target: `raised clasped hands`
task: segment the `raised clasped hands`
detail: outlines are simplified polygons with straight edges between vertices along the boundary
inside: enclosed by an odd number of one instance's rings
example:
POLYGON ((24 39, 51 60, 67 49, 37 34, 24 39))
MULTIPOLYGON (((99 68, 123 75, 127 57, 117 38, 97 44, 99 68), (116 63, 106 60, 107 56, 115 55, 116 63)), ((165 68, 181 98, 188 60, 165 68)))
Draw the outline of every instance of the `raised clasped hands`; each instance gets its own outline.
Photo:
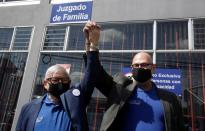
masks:
POLYGON ((96 48, 98 47, 98 43, 100 35, 100 30, 101 30, 100 26, 95 23, 97 22, 92 21, 88 21, 85 25, 83 29, 84 35, 85 33, 86 42, 86 46, 89 46, 90 48, 93 47, 91 48, 96 48))

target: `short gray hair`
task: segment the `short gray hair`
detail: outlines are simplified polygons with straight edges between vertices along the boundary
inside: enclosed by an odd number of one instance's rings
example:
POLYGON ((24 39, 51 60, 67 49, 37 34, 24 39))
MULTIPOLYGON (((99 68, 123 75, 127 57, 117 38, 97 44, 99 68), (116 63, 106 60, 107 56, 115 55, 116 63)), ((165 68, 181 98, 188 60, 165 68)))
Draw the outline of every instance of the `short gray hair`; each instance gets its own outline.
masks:
POLYGON ((65 74, 63 75, 66 75, 69 79, 69 75, 64 67, 61 66, 56 64, 57 65, 54 65, 48 68, 45 74, 45 76, 44 80, 46 80, 50 78, 52 78, 53 74, 57 72, 61 72, 65 74))

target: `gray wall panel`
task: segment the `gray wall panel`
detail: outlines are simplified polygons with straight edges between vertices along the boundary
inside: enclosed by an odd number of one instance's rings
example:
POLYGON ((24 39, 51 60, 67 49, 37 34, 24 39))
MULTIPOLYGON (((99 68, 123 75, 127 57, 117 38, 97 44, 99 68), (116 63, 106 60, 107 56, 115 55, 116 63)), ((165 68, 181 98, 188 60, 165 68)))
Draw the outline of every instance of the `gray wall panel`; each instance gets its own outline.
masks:
POLYGON ((93 14, 93 20, 100 21, 98 22, 111 21, 120 21, 135 20, 166 19, 186 18, 193 17, 204 17, 205 15, 205 10, 204 6, 205 4, 205 0, 154 0, 96 0, 94 1, 93 14))
POLYGON ((0 26, 18 26, 23 25, 21 26, 30 25, 37 25, 43 23, 49 23, 50 14, 51 10, 51 5, 49 5, 47 0, 42 0, 41 3, 42 4, 32 5, 12 6, 6 7, 0 7, 0 26))
MULTIPOLYGON (((205 4, 205 0, 194 0, 196 1, 190 0, 125 0, 94 0, 92 19, 100 22, 111 21, 117 21, 140 20, 164 19, 186 18, 197 17, 205 17, 205 10, 204 6, 205 4)), ((33 25, 41 23, 48 24, 49 22, 51 11, 51 6, 48 2, 48 0, 41 0, 41 4, 39 5, 20 6, 4 7, 0 7, 0 26, 17 25, 33 25)))

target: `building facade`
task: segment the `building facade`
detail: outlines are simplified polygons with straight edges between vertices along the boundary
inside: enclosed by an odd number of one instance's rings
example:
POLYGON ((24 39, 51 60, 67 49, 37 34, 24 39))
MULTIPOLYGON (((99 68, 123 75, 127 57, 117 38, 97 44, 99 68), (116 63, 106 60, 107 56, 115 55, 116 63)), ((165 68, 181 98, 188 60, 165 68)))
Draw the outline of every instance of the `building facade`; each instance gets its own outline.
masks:
MULTIPOLYGON (((153 61, 158 68, 169 69, 179 69, 181 72, 182 95, 180 96, 187 130, 196 131, 205 131, 205 12, 205 0, 199 0, 195 1, 189 0, 172 1, 168 0, 137 0, 133 1, 115 0, 94 0, 92 10, 92 19, 99 23, 102 27, 99 46, 101 53, 100 58, 105 69, 112 75, 123 70, 126 67, 130 67, 132 58, 134 54, 143 50, 149 52, 153 57, 153 61)), ((84 23, 72 23, 50 24, 50 18, 54 0, 0 0, 0 131, 5 131, 14 130, 20 113, 21 107, 26 103, 33 99, 38 98, 45 93, 42 86, 42 82, 46 69, 53 64, 71 64, 70 74, 73 82, 79 82, 83 76, 83 61, 82 56, 84 52, 84 44, 85 40, 82 30, 84 23)), ((89 127, 91 131, 98 131, 103 113, 105 111, 106 99, 98 90, 95 90, 91 101, 88 108, 88 113, 89 127)))

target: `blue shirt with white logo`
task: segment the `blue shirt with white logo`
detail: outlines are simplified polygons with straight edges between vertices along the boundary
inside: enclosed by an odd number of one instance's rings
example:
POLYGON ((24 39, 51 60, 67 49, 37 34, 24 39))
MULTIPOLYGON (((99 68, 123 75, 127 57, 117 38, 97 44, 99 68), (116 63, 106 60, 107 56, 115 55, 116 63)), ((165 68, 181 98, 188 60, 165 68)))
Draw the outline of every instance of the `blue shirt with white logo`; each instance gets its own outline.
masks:
POLYGON ((43 104, 36 120, 35 127, 34 126, 34 131, 70 131, 71 126, 71 122, 67 114, 62 105, 63 104, 56 105, 49 100, 48 95, 47 95, 43 101, 43 104))
POLYGON ((124 107, 123 106, 121 121, 121 126, 122 131, 165 131, 164 112, 163 106, 158 96, 157 97, 156 87, 153 86, 153 88, 151 90, 147 91, 142 90, 140 87, 136 88, 135 89, 132 95, 128 100, 124 107))

